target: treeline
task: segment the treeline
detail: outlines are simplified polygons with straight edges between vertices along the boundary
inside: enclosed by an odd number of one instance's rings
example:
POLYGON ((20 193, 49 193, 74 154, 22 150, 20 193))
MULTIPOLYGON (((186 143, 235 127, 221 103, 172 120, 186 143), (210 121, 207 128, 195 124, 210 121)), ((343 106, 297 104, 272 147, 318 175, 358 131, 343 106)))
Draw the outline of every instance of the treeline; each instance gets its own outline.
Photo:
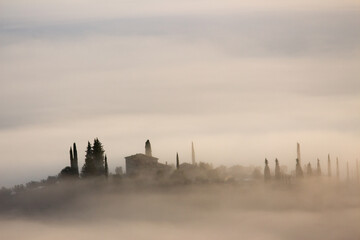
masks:
MULTIPOLYGON (((264 174, 263 174, 265 182, 272 180, 273 178, 276 180, 284 180, 287 182, 292 178, 301 179, 307 177, 317 177, 326 176, 322 174, 322 169, 320 165, 320 161, 318 158, 317 161, 316 168, 313 168, 310 162, 306 164, 302 167, 299 157, 296 160, 295 170, 290 174, 288 174, 280 168, 278 159, 275 159, 275 173, 274 177, 271 175, 268 161, 266 158, 265 161, 264 174)), ((327 177, 332 178, 332 166, 330 158, 330 153, 328 156, 327 173, 327 177)), ((356 160, 355 172, 356 182, 360 183, 360 176, 358 160, 356 160)), ((336 158, 336 179, 340 181, 340 175, 339 162, 338 158, 336 158)), ((346 180, 347 182, 351 181, 350 176, 349 162, 346 162, 346 180)))
POLYGON ((70 148, 70 166, 65 167, 60 173, 59 176, 61 178, 66 178, 73 177, 77 178, 80 177, 84 178, 98 176, 105 176, 107 177, 109 173, 107 159, 103 145, 98 138, 95 138, 92 145, 89 141, 86 149, 85 162, 82 168, 80 174, 78 168, 78 157, 77 152, 76 143, 73 144, 73 148, 70 148))
MULTIPOLYGON (((296 162, 294 176, 295 177, 298 178, 303 178, 306 176, 321 176, 321 170, 319 158, 317 161, 317 166, 316 171, 313 171, 311 164, 309 163, 305 165, 306 173, 304 173, 302 166, 301 168, 300 160, 296 158, 296 162)), ((274 179, 277 180, 282 180, 289 181, 291 177, 293 177, 292 175, 287 174, 283 171, 281 170, 278 159, 275 159, 275 172, 274 179)), ((267 159, 265 159, 264 176, 264 180, 266 181, 270 181, 273 177, 270 172, 269 163, 267 159)))

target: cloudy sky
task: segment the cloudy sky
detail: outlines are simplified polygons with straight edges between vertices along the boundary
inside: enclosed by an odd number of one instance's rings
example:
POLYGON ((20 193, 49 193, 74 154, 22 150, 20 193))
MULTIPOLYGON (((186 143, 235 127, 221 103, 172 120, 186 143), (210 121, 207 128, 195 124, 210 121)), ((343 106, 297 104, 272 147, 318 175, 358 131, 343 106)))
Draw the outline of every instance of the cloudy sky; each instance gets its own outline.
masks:
POLYGON ((262 166, 266 156, 273 167, 275 157, 293 169, 296 156, 296 141, 301 143, 303 161, 315 164, 316 158, 320 158, 324 169, 327 154, 340 159, 340 167, 344 168, 346 160, 353 166, 356 158, 360 157, 360 2, 356 0, 254 1, 156 0, 107 1, 33 0, 22 1, 0 0, 0 186, 8 186, 57 174, 65 166, 69 164, 68 149, 74 141, 78 144, 80 163, 82 167, 87 141, 97 137, 103 142, 112 172, 116 166, 124 166, 124 156, 144 151, 145 139, 151 139, 154 154, 163 162, 174 163, 176 151, 180 156, 180 161, 190 161, 190 145, 194 141, 198 160, 211 162, 215 165, 230 165, 234 164, 262 166))

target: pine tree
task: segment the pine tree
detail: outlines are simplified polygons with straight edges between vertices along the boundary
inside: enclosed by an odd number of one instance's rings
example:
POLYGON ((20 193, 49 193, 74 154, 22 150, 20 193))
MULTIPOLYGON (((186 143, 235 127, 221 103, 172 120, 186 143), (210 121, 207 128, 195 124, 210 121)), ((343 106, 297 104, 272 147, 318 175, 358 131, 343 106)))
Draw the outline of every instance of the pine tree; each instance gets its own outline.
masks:
POLYGON ((82 168, 82 176, 85 177, 94 176, 96 172, 96 169, 93 157, 93 152, 92 147, 90 143, 91 142, 88 142, 85 159, 85 162, 82 168))
POLYGON ((277 180, 281 179, 281 173, 278 159, 276 159, 275 162, 276 166, 275 164, 275 179, 277 179, 277 180))
POLYGON ((268 161, 269 160, 265 159, 265 163, 264 174, 264 179, 265 181, 269 181, 271 178, 269 165, 268 167, 268 161))
POLYGON ((96 170, 96 175, 102 175, 104 172, 104 151, 102 143, 100 142, 98 138, 95 138, 94 141, 92 149, 92 153, 95 166, 96 170))

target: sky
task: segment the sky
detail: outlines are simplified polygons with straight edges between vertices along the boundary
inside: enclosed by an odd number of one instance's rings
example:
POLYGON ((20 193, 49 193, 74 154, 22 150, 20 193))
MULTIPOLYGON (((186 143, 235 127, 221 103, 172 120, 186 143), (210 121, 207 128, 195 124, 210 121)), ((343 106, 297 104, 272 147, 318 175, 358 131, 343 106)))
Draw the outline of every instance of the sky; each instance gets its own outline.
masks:
POLYGON ((91 1, 0 0, 0 186, 10 186, 58 174, 69 162, 68 150, 73 142, 78 143, 79 165, 83 166, 86 143, 98 137, 103 144, 109 160, 110 172, 117 166, 125 167, 124 157, 144 151, 145 140, 150 139, 154 156, 159 157, 160 162, 174 163, 177 151, 182 162, 191 162, 191 141, 194 142, 197 160, 211 163, 215 166, 247 165, 262 166, 266 157, 273 168, 275 158, 291 169, 295 167, 296 143, 301 142, 302 160, 315 165, 318 157, 325 169, 328 153, 334 159, 339 156, 341 172, 345 170, 346 160, 352 168, 360 154, 360 2, 356 0, 270 1, 213 1, 195 0, 171 1, 167 0, 91 1))

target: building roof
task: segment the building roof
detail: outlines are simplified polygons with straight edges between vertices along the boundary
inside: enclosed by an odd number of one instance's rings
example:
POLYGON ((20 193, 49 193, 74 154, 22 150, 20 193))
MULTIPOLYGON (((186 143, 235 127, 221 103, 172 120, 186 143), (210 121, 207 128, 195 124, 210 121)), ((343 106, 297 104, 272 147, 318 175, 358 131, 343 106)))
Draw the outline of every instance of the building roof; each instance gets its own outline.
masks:
POLYGON ((195 165, 185 162, 180 164, 180 169, 190 169, 195 168, 195 165))
POLYGON ((125 157, 126 160, 144 159, 145 160, 147 159, 153 161, 157 161, 158 159, 158 158, 146 155, 141 153, 137 153, 137 154, 125 157))

